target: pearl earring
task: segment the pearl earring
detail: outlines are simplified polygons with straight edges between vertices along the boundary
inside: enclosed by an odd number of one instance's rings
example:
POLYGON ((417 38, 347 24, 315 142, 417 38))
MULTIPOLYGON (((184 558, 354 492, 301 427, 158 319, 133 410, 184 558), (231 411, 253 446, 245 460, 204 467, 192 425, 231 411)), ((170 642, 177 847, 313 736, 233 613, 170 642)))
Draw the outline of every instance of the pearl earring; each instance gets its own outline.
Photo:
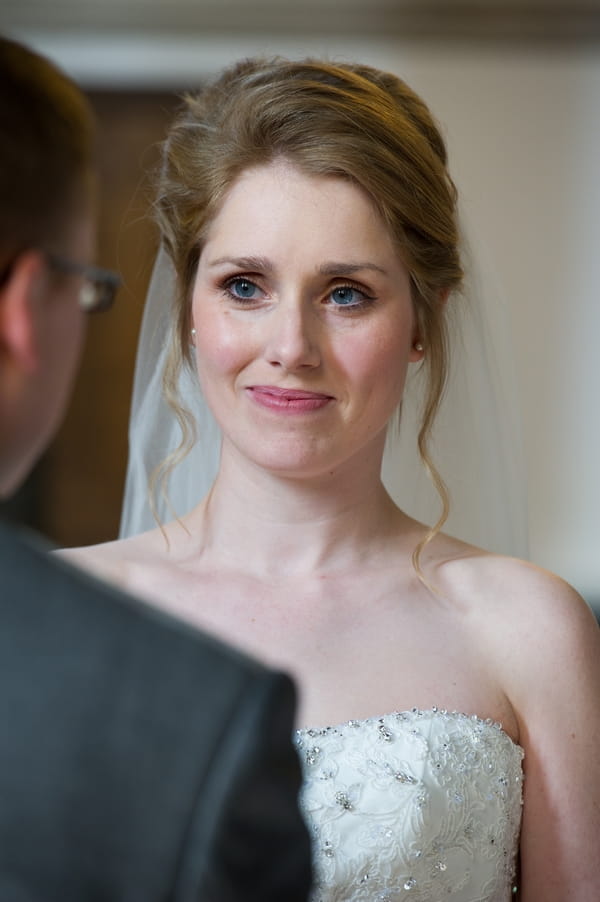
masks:
POLYGON ((196 332, 196 328, 192 327, 190 332, 191 338, 190 344, 195 347, 196 332))
POLYGON ((418 352, 423 352, 424 348, 423 344, 419 341, 414 341, 413 346, 414 350, 418 352))

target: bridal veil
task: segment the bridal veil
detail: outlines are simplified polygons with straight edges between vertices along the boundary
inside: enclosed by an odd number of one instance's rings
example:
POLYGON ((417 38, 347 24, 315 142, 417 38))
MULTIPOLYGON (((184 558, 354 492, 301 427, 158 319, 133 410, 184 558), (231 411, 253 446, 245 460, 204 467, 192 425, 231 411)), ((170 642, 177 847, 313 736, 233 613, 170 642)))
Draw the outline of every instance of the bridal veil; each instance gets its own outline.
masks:
MULTIPOLYGON (((451 508, 444 531, 498 553, 527 557, 528 549, 525 469, 519 402, 507 310, 493 277, 463 243, 463 262, 466 272, 465 289, 451 301, 451 352, 449 381, 431 437, 431 455, 449 489, 451 508)), ((148 292, 139 341, 129 431, 129 455, 121 529, 122 538, 157 526, 150 505, 149 482, 154 469, 181 443, 180 426, 163 396, 162 379, 171 326, 175 276, 166 252, 162 248, 158 254, 148 292)), ((195 373, 183 365, 178 388, 182 404, 192 413, 197 425, 197 439, 190 453, 174 468, 167 482, 167 497, 155 496, 156 513, 162 523, 184 514, 196 504, 210 488, 219 463, 220 431, 204 400, 195 373)), ((437 521, 440 503, 417 453, 420 390, 418 369, 415 365, 406 384, 400 427, 390 426, 383 465, 383 479, 389 492, 403 510, 427 524, 437 521)))

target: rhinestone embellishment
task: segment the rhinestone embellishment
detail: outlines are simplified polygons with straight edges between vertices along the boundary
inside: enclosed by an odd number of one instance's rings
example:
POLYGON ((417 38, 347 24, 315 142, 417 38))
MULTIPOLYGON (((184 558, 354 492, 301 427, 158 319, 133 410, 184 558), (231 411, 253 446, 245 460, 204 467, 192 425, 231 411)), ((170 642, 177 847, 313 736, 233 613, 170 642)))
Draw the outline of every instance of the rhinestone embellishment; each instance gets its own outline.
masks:
POLYGON ((513 884, 520 823, 523 773, 521 765, 523 752, 495 722, 442 709, 426 711, 417 709, 359 721, 346 721, 338 726, 297 731, 296 740, 305 779, 300 806, 314 838, 315 880, 310 902, 393 902, 452 898, 463 902, 467 899, 482 898, 509 898, 513 884))

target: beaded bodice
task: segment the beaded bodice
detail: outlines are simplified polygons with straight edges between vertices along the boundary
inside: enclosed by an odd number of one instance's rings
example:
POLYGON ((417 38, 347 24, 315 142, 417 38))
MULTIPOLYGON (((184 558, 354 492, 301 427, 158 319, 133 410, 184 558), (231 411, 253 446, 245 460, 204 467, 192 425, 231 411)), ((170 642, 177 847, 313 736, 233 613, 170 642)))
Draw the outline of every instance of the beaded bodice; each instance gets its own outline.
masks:
POLYGON ((311 902, 507 902, 511 897, 521 819, 523 752, 498 725, 474 716, 437 710, 421 711, 417 709, 325 728, 298 730, 295 737, 305 776, 301 805, 313 839, 316 883, 311 902))

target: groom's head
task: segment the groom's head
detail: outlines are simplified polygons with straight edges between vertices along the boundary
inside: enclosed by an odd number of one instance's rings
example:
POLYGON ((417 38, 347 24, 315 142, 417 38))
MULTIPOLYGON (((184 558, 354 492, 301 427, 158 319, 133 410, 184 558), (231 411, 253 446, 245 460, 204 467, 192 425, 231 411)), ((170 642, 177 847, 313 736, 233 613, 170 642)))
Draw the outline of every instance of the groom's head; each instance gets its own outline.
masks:
POLYGON ((88 270, 95 248, 94 179, 93 153, 94 137, 93 118, 87 102, 75 83, 43 57, 21 45, 0 37, 0 498, 8 495, 20 484, 52 436, 64 412, 82 346, 86 308, 97 302, 103 274, 88 270))

